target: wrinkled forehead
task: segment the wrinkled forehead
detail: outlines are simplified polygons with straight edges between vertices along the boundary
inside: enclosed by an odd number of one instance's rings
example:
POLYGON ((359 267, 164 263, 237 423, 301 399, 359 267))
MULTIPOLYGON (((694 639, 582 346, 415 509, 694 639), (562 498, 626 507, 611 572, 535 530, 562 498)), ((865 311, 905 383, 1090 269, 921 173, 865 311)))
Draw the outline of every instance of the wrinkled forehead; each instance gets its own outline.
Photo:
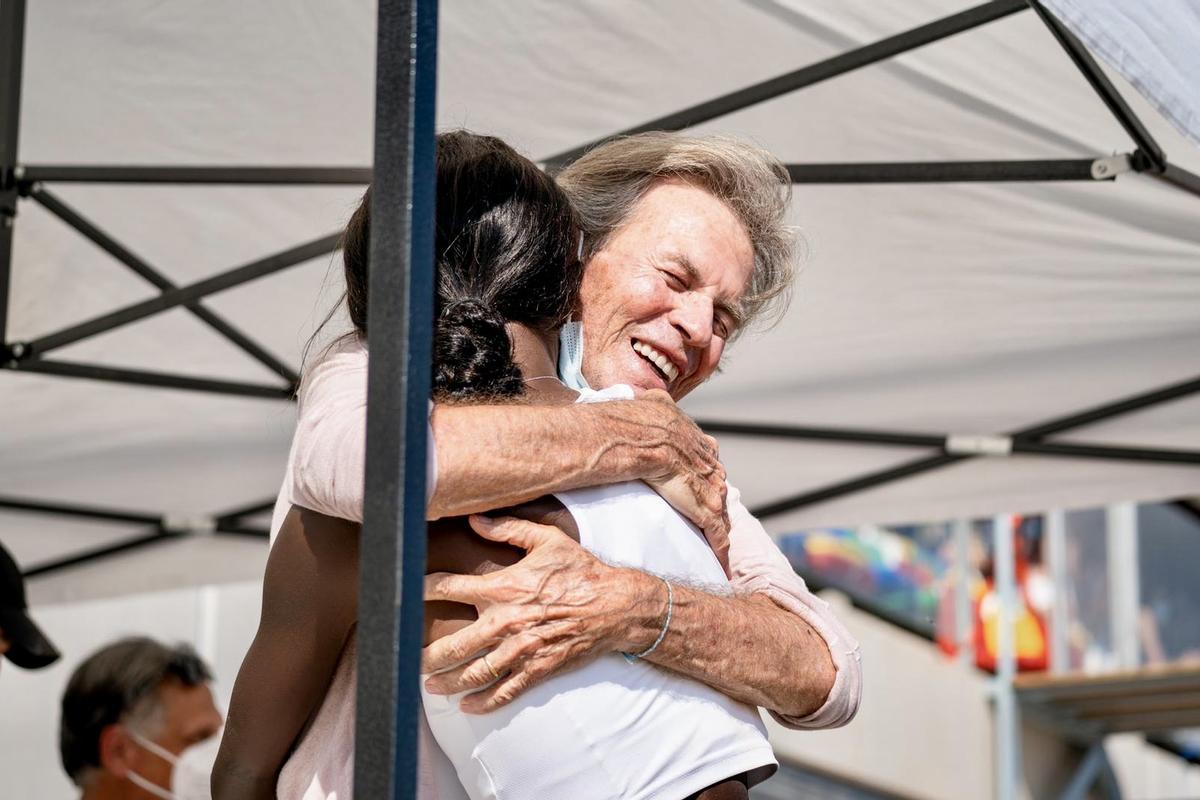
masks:
POLYGON ((653 185, 635 206, 625 224, 637 242, 645 249, 645 256, 675 263, 685 270, 697 285, 713 288, 726 300, 736 302, 748 288, 754 265, 754 248, 747 228, 731 206, 705 188, 680 180, 664 180, 653 185))
POLYGON ((652 184, 642 195, 609 239, 620 239, 625 242, 636 241, 641 247, 663 256, 669 251, 684 255, 700 270, 715 266, 722 275, 734 266, 746 271, 752 266, 754 256, 752 243, 746 227, 734 209, 727 203, 705 188, 680 179, 663 179, 652 184), (715 263, 708 263, 712 259, 720 259, 715 263))

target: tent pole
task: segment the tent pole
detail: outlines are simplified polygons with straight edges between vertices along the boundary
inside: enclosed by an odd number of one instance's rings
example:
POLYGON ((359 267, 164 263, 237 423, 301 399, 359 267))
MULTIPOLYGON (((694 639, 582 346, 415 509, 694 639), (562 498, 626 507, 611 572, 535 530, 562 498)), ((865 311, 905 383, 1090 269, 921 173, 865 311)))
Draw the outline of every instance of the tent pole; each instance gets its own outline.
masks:
POLYGON ((1107 579, 1111 636, 1118 669, 1135 670, 1141 663, 1139 627, 1140 602, 1137 504, 1130 502, 1110 504, 1106 509, 1105 518, 1108 574, 1107 579))
POLYGON ((750 509, 751 514, 760 519, 776 516, 796 509, 899 480, 963 461, 974 456, 940 454, 911 460, 898 465, 842 482, 788 497, 750 509))
MULTIPOLYGON (((36 183, 29 188, 29 196, 57 217, 115 259, 129 268, 163 292, 178 290, 178 286, 145 261, 133 253, 55 195, 36 183)), ((294 385, 299 381, 298 373, 215 312, 195 302, 185 306, 191 313, 269 369, 294 385)))
POLYGON ((1068 582, 1081 576, 1072 575, 1068 559, 1066 537, 1066 512, 1061 509, 1051 509, 1045 513, 1044 560, 1049 573, 1053 590, 1053 598, 1050 611, 1049 640, 1049 660, 1051 673, 1065 673, 1071 669, 1071 660, 1069 631, 1070 623, 1068 582))
MULTIPOLYGON (((697 424, 708 433, 764 438, 826 441, 892 446, 930 448, 949 453, 957 452, 949 445, 949 435, 890 431, 732 422, 709 420, 697 420, 697 424)), ((1014 438, 1010 443, 1010 453, 1120 461, 1137 461, 1171 464, 1200 464, 1200 451, 1156 448, 1123 447, 1075 441, 1068 443, 1032 441, 1014 438)))
POLYGON ((898 183, 1066 181, 1114 180, 1116 173, 1099 177, 1092 171, 1096 159, 919 162, 882 162, 785 164, 793 184, 898 183))
POLYGON ((68 568, 82 565, 97 560, 165 541, 179 539, 181 535, 164 531, 157 527, 153 532, 75 554, 64 558, 37 564, 22 572, 24 578, 31 578, 41 576, 68 568))
POLYGON ((596 145, 612 137, 659 130, 679 130, 691 127, 892 57, 1005 17, 1028 8, 1023 0, 993 0, 983 4, 782 75, 638 125, 551 156, 544 161, 548 168, 560 167, 576 159, 596 145))
POLYGON ((1200 393, 1200 377, 1197 377, 1110 402, 1073 414, 1057 418, 1042 424, 1026 428, 1013 434, 1014 438, 1029 439, 1038 439, 1111 418, 1200 393))
POLYGON ((12 256, 13 233, 17 208, 16 167, 20 121, 20 101, 24 38, 25 0, 5 0, 0 6, 0 357, 7 348, 7 319, 12 256))
POLYGON ((365 185, 371 182, 371 169, 358 167, 290 167, 222 166, 189 167, 173 166, 135 166, 23 165, 20 177, 21 184, 28 185, 40 182, 164 184, 235 185, 365 185))
MULTIPOLYGON (((187 390, 236 396, 289 401, 294 399, 292 386, 277 386, 221 380, 73 362, 35 359, 25 361, 12 361, 0 364, 0 368, 6 368, 19 372, 169 389, 187 390)), ((10 347, 19 350, 23 345, 18 343, 10 347)))
POLYGON ((218 293, 333 252, 340 246, 341 233, 334 233, 279 252, 190 285, 164 292, 158 296, 126 307, 44 336, 27 343, 24 357, 39 356, 53 350, 143 319, 168 310, 193 303, 207 296, 218 293))
POLYGON ((1166 168, 1167 158, 1161 148, 1109 79, 1084 45, 1051 13, 1037 0, 1028 0, 1029 5, 1044 23, 1111 112, 1137 145, 1142 154, 1149 162, 1149 169, 1153 172, 1161 172, 1166 168))
POLYGON ((89 519, 94 521, 123 522, 157 525, 162 521, 162 515, 139 511, 123 510, 57 502, 36 500, 11 496, 0 496, 0 509, 4 509, 23 512, 41 513, 89 519))
POLYGON ((425 501, 427 426, 431 376, 435 171, 435 119, 437 0, 379 0, 378 9, 375 98, 375 138, 369 285, 369 352, 365 497, 361 547, 355 776, 355 795, 373 798, 415 798, 417 774, 420 654, 423 642, 423 596, 426 543, 425 501))
POLYGON ((1015 541, 1012 514, 1000 514, 993 519, 993 561, 994 565, 993 590, 998 601, 996 622, 997 630, 996 673, 993 683, 995 726, 995 762, 997 774, 996 800, 1016 800, 1022 774, 1020 724, 1013 683, 1016 673, 1016 655, 1015 626, 1018 608, 1014 552, 1015 541))
POLYGON ((232 508, 214 515, 218 523, 237 521, 248 516, 253 516, 273 511, 277 498, 273 496, 232 508))
MULTIPOLYGON (((1041 448, 1071 449, 1073 445, 1056 445, 1040 442, 1042 438, 1124 414, 1200 393, 1200 378, 1193 378, 1061 417, 1011 433, 1014 451, 1022 442, 1041 448)), ((922 473, 978 456, 973 454, 959 454, 955 453, 921 457, 896 466, 769 503, 751 510, 754 515, 760 517, 776 516, 812 504, 922 473)))
POLYGON ((1162 173, 1153 174, 1158 178, 1171 185, 1200 197, 1200 176, 1172 164, 1168 164, 1162 173))

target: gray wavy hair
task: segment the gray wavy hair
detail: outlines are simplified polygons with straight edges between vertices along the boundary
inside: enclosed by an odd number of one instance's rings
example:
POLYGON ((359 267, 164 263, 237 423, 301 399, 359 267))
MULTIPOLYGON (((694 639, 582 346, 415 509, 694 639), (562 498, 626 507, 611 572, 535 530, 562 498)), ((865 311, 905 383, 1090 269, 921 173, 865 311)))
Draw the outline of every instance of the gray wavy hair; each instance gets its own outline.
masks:
POLYGON ((703 188, 727 204, 744 225, 754 250, 754 268, 742 301, 746 326, 753 322, 767 328, 782 316, 790 300, 797 259, 796 231, 784 222, 791 195, 791 181, 785 167, 766 150, 740 140, 718 136, 693 136, 671 132, 650 132, 609 140, 562 169, 556 177, 577 210, 583 232, 585 261, 602 248, 610 236, 627 221, 633 209, 652 185, 664 179, 680 179, 703 188))

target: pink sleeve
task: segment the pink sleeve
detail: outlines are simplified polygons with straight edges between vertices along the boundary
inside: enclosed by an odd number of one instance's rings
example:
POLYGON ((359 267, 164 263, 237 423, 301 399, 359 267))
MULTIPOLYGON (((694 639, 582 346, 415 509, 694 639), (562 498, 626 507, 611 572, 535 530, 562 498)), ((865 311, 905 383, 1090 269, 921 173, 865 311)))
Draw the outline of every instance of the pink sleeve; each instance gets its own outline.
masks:
MULTIPOLYGON (((361 343, 336 348, 306 374, 300 393, 298 418, 289 464, 290 484, 288 491, 293 504, 331 516, 361 522, 363 513, 367 394, 367 350, 361 343)), ((426 500, 432 497, 436 479, 436 456, 431 428, 428 440, 426 500)))
POLYGON ((824 704, 812 714, 804 717, 790 717, 771 711, 772 716, 783 725, 791 728, 818 729, 840 727, 850 722, 858 711, 862 691, 861 658, 858 644, 834 614, 826 602, 809 591, 803 579, 798 575, 762 525, 745 507, 736 488, 729 486, 728 508, 732 525, 730 535, 730 563, 733 586, 740 591, 765 593, 780 606, 798 615, 821 636, 829 650, 836 672, 834 684, 824 704))

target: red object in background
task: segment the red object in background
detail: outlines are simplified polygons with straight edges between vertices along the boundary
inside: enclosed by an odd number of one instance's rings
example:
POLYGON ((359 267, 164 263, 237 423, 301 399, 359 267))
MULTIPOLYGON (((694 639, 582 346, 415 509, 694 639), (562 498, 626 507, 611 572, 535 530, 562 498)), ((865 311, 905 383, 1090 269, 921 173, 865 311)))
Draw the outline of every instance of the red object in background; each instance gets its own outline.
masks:
MULTIPOLYGON (((1014 637, 1017 671, 1038 671, 1047 669, 1049 660, 1048 629, 1044 613, 1031 600, 1028 586, 1036 571, 1028 562, 1020 535, 1014 537, 1015 575, 1018 603, 1015 608, 1014 637)), ((995 672, 998 647, 998 624, 999 599, 995 591, 994 577, 990 575, 981 581, 977 580, 971 588, 971 635, 976 667, 995 672)), ((939 600, 935 639, 939 649, 951 657, 958 653, 955 619, 955 585, 951 580, 945 587, 939 600)), ((1015 517, 1014 528, 1020 530, 1020 517, 1015 517)))

